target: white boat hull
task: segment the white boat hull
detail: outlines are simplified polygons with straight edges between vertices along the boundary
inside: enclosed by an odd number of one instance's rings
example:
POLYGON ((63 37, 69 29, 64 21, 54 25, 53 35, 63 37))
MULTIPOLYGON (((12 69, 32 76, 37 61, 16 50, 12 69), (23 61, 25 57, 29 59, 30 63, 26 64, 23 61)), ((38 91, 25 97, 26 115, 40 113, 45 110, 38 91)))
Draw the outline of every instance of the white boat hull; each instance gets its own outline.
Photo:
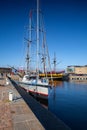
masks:
POLYGON ((44 85, 46 86, 40 85, 31 84, 23 82, 18 82, 18 85, 25 89, 26 91, 32 94, 37 97, 45 99, 48 99, 48 86, 44 85))

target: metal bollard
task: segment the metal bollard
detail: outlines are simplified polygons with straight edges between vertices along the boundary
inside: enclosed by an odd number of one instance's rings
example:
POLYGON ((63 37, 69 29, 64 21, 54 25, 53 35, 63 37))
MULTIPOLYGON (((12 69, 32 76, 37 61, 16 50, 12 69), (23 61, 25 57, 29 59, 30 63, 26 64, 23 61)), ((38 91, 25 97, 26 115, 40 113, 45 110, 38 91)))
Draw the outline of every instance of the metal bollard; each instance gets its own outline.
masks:
POLYGON ((12 101, 13 101, 13 92, 9 92, 9 100, 12 101))

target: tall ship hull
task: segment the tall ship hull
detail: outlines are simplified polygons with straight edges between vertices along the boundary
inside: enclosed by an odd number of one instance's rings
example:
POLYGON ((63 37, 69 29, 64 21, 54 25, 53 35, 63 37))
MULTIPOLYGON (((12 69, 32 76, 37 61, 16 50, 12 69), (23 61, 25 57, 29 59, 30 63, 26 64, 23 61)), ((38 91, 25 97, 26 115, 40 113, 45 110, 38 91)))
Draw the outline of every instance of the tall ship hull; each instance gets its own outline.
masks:
POLYGON ((63 80, 64 74, 60 73, 60 74, 55 73, 53 74, 45 74, 43 73, 38 75, 41 77, 42 79, 42 77, 46 77, 46 75, 49 79, 50 81, 52 76, 53 81, 54 80, 63 80))
POLYGON ((63 80, 65 75, 65 71, 61 71, 59 72, 48 72, 45 74, 46 73, 41 73, 39 74, 40 78, 44 77, 48 77, 50 81, 52 77, 53 80, 63 80))

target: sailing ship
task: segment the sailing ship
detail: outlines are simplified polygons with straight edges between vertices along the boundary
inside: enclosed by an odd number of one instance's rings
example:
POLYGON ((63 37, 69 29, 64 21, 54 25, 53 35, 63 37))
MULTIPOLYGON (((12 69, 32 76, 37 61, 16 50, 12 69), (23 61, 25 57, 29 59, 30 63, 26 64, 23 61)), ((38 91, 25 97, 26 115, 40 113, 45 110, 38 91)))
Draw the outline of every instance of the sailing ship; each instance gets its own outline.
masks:
POLYGON ((50 80, 52 76, 53 81, 54 80, 63 80, 64 79, 65 71, 66 70, 56 71, 56 65, 60 63, 61 62, 57 63, 56 56, 55 52, 54 54, 53 63, 52 63, 54 66, 53 70, 48 72, 46 73, 48 74, 42 73, 40 73, 39 76, 41 77, 45 77, 47 74, 47 78, 48 76, 50 80))
POLYGON ((41 12, 39 8, 39 0, 37 0, 37 4, 36 17, 36 26, 35 28, 32 24, 33 19, 32 16, 32 12, 36 12, 34 11, 30 11, 29 20, 29 39, 26 38, 27 44, 28 44, 27 47, 27 58, 26 56, 27 66, 26 73, 23 77, 21 81, 18 82, 18 84, 28 92, 32 94, 37 97, 45 99, 48 99, 48 90, 50 86, 51 88, 51 85, 49 83, 49 78, 48 80, 47 76, 43 77, 44 78, 39 77, 39 73, 41 72, 39 68, 40 67, 39 62, 43 63, 44 69, 44 73, 46 73, 46 58, 48 51, 48 49, 45 50, 46 45, 45 44, 46 39, 45 38, 45 32, 43 27, 41 28, 42 24, 41 26, 40 14, 41 12), (33 44, 32 35, 36 37, 36 41, 35 39, 33 44), (36 67, 35 70, 30 68, 30 63, 33 69, 33 67, 36 67), (42 45, 40 48, 40 43, 41 41, 42 43, 42 45), (40 38, 40 37, 41 36, 42 38, 42 42, 40 38), (36 56, 36 58, 34 58, 34 60, 33 59, 34 56, 36 56), (31 53, 33 51, 32 55, 31 57, 31 53), (36 62, 36 66, 34 62, 34 61, 36 62), (42 49, 40 52, 41 47, 42 47, 42 49), (33 61, 33 62, 33 64, 30 62, 33 61), (36 48, 35 50, 34 48, 35 46, 36 48), (39 59, 40 57, 41 59, 41 60, 39 59), (40 33, 41 31, 41 35, 40 33), (33 49, 32 48, 33 45, 33 49), (35 33, 37 34, 34 34, 35 33))

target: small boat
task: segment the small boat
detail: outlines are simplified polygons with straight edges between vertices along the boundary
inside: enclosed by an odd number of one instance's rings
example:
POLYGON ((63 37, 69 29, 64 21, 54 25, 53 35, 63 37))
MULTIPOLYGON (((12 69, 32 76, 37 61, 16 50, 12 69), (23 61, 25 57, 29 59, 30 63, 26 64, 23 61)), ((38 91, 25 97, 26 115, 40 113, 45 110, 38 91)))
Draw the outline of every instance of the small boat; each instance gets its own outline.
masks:
POLYGON ((28 92, 37 97, 45 99, 48 99, 48 87, 50 87, 49 83, 48 85, 48 80, 45 78, 40 79, 39 77, 37 80, 37 76, 33 76, 31 77, 28 75, 24 75, 24 76, 21 82, 19 80, 18 84, 28 92))
MULTIPOLYGON (((45 99, 48 99, 48 90, 50 86, 51 88, 51 85, 49 83, 49 79, 46 77, 40 77, 39 74, 40 69, 39 68, 39 61, 40 63, 39 57, 41 57, 41 52, 39 52, 40 46, 39 48, 40 43, 39 38, 40 40, 39 35, 40 37, 39 32, 40 30, 41 32, 41 28, 39 28, 40 22, 39 12, 42 12, 39 9, 39 0, 37 0, 37 8, 36 12, 37 12, 36 18, 37 24, 36 22, 37 27, 35 28, 36 34, 36 47, 35 45, 36 49, 36 58, 33 59, 36 60, 36 64, 34 65, 33 63, 34 67, 36 67, 34 72, 31 71, 30 66, 30 62, 33 58, 33 56, 30 56, 30 54, 31 50, 30 52, 31 45, 33 45, 31 37, 32 37, 32 31, 34 28, 32 30, 32 24, 31 26, 32 19, 31 14, 32 14, 30 10, 30 18, 29 16, 30 21, 29 24, 30 22, 29 27, 29 39, 26 39, 28 44, 27 49, 27 55, 26 59, 27 63, 27 68, 26 73, 21 80, 22 81, 18 81, 18 85, 19 85, 23 88, 28 92, 32 94, 37 97, 45 99)), ((44 59, 44 66, 46 62, 46 56, 45 54, 45 58, 41 58, 44 59)), ((44 32, 43 29, 41 33, 44 32)), ((45 48, 44 46, 43 48, 45 48)), ((45 52, 44 50, 43 52, 45 52)), ((44 55, 43 53, 42 55, 44 55)), ((45 44, 44 45, 45 47, 45 44)))

